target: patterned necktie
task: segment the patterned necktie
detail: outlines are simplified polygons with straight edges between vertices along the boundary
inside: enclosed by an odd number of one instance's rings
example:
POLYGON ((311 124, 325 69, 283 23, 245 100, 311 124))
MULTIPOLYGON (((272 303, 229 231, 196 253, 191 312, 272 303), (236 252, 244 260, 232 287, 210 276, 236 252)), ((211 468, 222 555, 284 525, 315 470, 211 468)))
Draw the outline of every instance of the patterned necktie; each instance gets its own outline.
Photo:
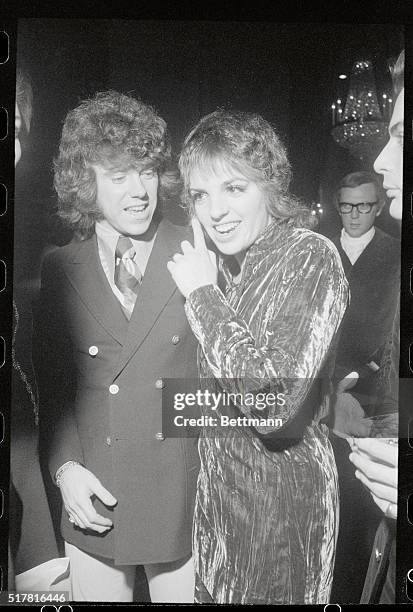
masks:
POLYGON ((128 237, 120 236, 118 240, 115 252, 116 257, 114 279, 115 284, 123 295, 128 318, 132 313, 142 279, 142 274, 137 265, 133 260, 135 253, 132 241, 128 237))

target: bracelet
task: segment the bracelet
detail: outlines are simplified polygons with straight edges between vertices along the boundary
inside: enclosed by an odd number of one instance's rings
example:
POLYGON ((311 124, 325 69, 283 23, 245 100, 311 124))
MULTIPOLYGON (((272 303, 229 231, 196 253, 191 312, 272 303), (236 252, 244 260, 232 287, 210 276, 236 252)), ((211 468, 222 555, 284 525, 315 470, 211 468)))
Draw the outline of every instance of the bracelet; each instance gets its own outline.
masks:
POLYGON ((58 487, 60 487, 61 479, 65 471, 69 468, 73 466, 82 466, 79 462, 74 460, 70 460, 65 463, 56 471, 55 478, 55 482, 58 487))

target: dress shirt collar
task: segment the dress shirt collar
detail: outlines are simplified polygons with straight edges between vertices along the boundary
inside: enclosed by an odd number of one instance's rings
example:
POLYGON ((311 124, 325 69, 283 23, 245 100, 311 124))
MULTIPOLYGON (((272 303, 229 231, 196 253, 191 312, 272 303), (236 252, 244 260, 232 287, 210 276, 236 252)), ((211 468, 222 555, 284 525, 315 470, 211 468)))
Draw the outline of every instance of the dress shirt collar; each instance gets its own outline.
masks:
MULTIPOLYGON (((118 240, 121 234, 109 225, 102 222, 97 222, 95 227, 99 248, 105 258, 106 263, 108 266, 111 277, 113 277, 115 268, 115 253, 118 240)), ((156 231, 150 241, 141 241, 131 237, 130 238, 134 247, 136 254, 134 258, 142 274, 144 274, 151 250, 156 236, 156 231)))
POLYGON ((342 228, 340 239, 341 245, 352 265, 356 262, 358 258, 373 238, 375 234, 375 229, 374 224, 366 233, 359 237, 352 237, 342 228))

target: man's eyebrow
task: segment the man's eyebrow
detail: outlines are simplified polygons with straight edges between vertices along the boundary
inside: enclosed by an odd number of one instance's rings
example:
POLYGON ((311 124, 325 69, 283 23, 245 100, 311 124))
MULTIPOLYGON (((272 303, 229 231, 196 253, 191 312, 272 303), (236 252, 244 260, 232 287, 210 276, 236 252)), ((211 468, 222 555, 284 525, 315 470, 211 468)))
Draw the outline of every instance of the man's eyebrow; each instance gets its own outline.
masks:
POLYGON ((113 168, 109 168, 104 171, 104 175, 107 176, 109 176, 115 174, 123 173, 127 173, 128 171, 127 169, 118 167, 119 168, 114 167, 113 168))
POLYGON ((132 163, 125 166, 118 165, 108 166, 104 166, 105 170, 104 171, 104 176, 109 176, 113 174, 121 174, 119 173, 125 174, 130 171, 135 170, 139 172, 145 171, 153 169, 156 170, 158 166, 150 160, 146 162, 142 163, 141 167, 135 167, 132 163))

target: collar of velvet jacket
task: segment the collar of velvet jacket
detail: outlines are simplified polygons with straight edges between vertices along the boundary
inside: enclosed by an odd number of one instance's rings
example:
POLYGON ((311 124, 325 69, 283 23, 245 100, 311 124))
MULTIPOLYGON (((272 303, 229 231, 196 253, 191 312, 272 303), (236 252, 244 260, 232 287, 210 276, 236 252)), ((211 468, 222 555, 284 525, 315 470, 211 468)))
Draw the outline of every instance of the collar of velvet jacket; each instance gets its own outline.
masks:
MULTIPOLYGON (((282 235, 286 233, 289 235, 294 228, 293 221, 281 219, 274 219, 261 233, 255 242, 251 245, 247 251, 243 266, 243 271, 242 275, 244 278, 248 269, 256 264, 268 250, 273 250, 280 247, 280 242, 282 242, 282 235)), ((220 271, 224 277, 226 283, 233 284, 234 270, 239 269, 237 262, 233 256, 222 256, 219 257, 218 266, 220 271)))

